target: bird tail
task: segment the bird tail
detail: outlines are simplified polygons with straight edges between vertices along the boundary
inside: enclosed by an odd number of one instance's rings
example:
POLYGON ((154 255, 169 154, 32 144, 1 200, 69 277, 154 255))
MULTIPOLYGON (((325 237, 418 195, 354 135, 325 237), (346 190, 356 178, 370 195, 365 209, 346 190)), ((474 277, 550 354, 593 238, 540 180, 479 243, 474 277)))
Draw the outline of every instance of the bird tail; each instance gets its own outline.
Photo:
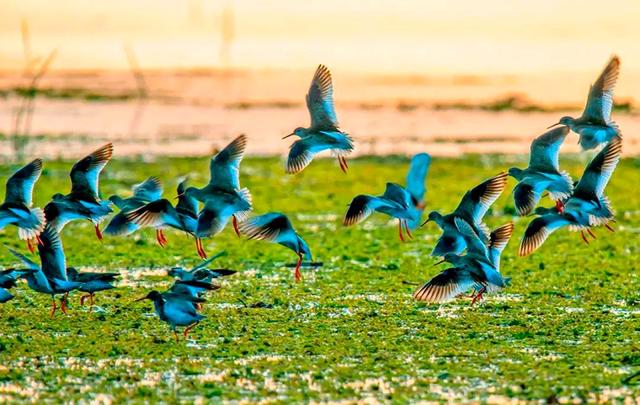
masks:
POLYGON ((18 231, 20 239, 25 240, 34 238, 40 234, 44 229, 46 222, 44 211, 40 208, 31 208, 30 211, 30 215, 25 218, 23 222, 19 224, 19 229, 18 231))

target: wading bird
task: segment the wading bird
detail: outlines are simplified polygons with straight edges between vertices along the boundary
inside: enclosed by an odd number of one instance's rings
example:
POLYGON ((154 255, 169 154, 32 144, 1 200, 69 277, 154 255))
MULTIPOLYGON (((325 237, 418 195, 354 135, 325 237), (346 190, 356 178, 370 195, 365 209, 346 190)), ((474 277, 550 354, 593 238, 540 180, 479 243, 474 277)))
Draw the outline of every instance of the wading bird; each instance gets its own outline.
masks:
POLYGON ((177 342, 180 341, 177 332, 177 327, 184 327, 183 336, 187 340, 189 331, 195 327, 205 317, 197 312, 196 305, 205 302, 204 299, 186 294, 167 292, 161 293, 155 290, 135 301, 141 301, 146 299, 151 300, 154 304, 154 308, 156 313, 161 320, 169 324, 177 342))
POLYGON ((89 299, 90 306, 94 307, 94 293, 115 288, 113 284, 120 273, 83 272, 80 272, 72 267, 67 268, 67 273, 70 280, 80 283, 78 290, 85 293, 85 294, 80 297, 80 305, 84 305, 85 300, 89 299))
POLYGON ((251 218, 240 224, 240 232, 245 235, 250 239, 263 240, 279 244, 294 251, 298 258, 294 273, 295 280, 298 282, 302 279, 300 268, 302 264, 303 257, 308 260, 312 259, 311 252, 306 242, 295 230, 291 222, 284 214, 273 212, 251 218))
POLYGON ((543 244, 549 235, 556 230, 566 226, 572 231, 580 231, 582 239, 588 244, 588 240, 584 231, 596 238, 590 228, 601 225, 612 231, 609 222, 614 222, 614 214, 609 201, 604 195, 604 191, 620 159, 622 148, 622 142, 620 137, 615 137, 606 147, 602 149, 588 165, 569 199, 565 202, 563 210, 559 212, 554 209, 537 208, 536 212, 543 215, 533 220, 528 226, 521 243, 519 251, 519 256, 525 256, 530 254, 543 244))
POLYGON ((290 134, 284 137, 283 139, 296 135, 300 138, 291 145, 286 166, 286 173, 293 174, 302 171, 313 159, 316 154, 329 149, 336 156, 341 169, 345 174, 348 168, 346 156, 353 151, 353 142, 347 133, 342 132, 339 127, 334 105, 332 80, 330 70, 323 65, 319 65, 314 75, 305 101, 311 117, 311 123, 309 128, 298 127, 290 134))
POLYGON ((431 161, 430 155, 426 153, 421 153, 413 156, 410 165, 406 180, 406 189, 411 197, 412 206, 410 209, 413 218, 407 222, 409 229, 415 229, 420 226, 422 213, 426 205, 424 198, 426 191, 425 181, 427 176, 431 161))
POLYGON ((441 263, 446 261, 454 266, 441 272, 414 292, 414 298, 420 301, 431 302, 444 302, 452 299, 474 288, 471 305, 482 299, 484 293, 493 293, 505 287, 510 279, 502 276, 500 272, 500 257, 512 234, 514 227, 513 223, 508 223, 494 230, 490 235, 488 246, 484 243, 469 224, 461 218, 455 218, 455 223, 467 243, 467 253, 461 256, 454 253, 447 253, 441 263))
POLYGON ((379 212, 398 219, 398 231, 400 240, 404 242, 403 228, 409 237, 413 238, 407 222, 415 218, 412 208, 415 207, 412 201, 411 195, 402 187, 394 183, 387 183, 384 194, 380 196, 360 195, 356 196, 351 202, 343 222, 346 227, 363 221, 374 212, 379 212))
POLYGON ((214 279, 235 274, 238 271, 224 268, 220 268, 212 269, 208 268, 209 264, 218 258, 226 255, 226 252, 223 251, 202 262, 190 270, 187 270, 182 267, 173 267, 168 272, 169 276, 177 278, 182 281, 191 281, 210 282, 214 279))
POLYGON ((518 182, 513 191, 516 210, 520 216, 529 215, 540 200, 544 192, 548 191, 550 196, 556 203, 558 209, 562 210, 562 201, 569 197, 573 190, 573 181, 567 172, 560 171, 558 159, 559 150, 569 131, 568 127, 562 127, 553 129, 538 137, 531 143, 529 165, 526 169, 510 168, 508 172, 510 176, 514 177, 518 182))
POLYGON ((87 219, 94 224, 97 239, 102 240, 102 235, 99 225, 113 211, 110 207, 111 201, 101 201, 99 189, 99 177, 101 172, 112 157, 113 145, 108 143, 76 163, 72 168, 70 174, 72 186, 70 194, 64 195, 59 193, 54 195, 51 202, 46 205, 44 211, 47 222, 59 233, 68 222, 79 219, 87 219))
POLYGON ((431 221, 435 222, 443 231, 431 254, 433 256, 443 256, 447 253, 454 253, 458 254, 464 250, 466 246, 465 240, 456 226, 454 221, 457 216, 467 222, 484 243, 488 243, 489 237, 487 227, 482 221, 489 208, 497 199, 505 188, 507 179, 507 173, 502 172, 468 191, 463 197, 457 208, 450 214, 443 215, 436 211, 431 211, 423 226, 427 223, 431 221))
POLYGON ((10 224, 17 226, 20 239, 25 240, 30 251, 34 253, 34 249, 31 240, 35 239, 37 240, 45 225, 45 215, 41 208, 31 208, 32 204, 32 196, 34 186, 42 171, 42 159, 36 159, 17 171, 7 180, 5 197, 4 201, 0 207, 0 230, 10 224))
POLYGON ((595 83, 591 86, 583 114, 579 118, 575 118, 568 116, 562 117, 558 123, 551 126, 550 128, 556 125, 566 125, 580 136, 579 143, 583 149, 587 150, 595 148, 600 145, 608 142, 616 136, 620 136, 620 132, 616 123, 611 120, 611 112, 613 105, 613 97, 615 88, 619 74, 620 64, 620 59, 614 55, 610 60, 595 83))

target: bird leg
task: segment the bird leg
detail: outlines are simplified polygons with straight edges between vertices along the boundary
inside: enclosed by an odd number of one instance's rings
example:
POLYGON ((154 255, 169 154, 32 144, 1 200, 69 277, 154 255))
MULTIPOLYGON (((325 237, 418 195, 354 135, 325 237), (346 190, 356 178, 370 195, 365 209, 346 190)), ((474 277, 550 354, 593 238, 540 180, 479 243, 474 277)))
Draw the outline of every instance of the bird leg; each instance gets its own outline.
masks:
POLYGON ((195 306, 196 310, 201 311, 203 307, 202 304, 203 303, 195 303, 195 306))
POLYGON ((192 330, 197 324, 198 326, 199 321, 197 321, 192 324, 186 327, 183 333, 185 340, 188 338, 188 334, 190 330, 192 330))
POLYGON ((94 293, 92 293, 94 292, 90 293, 90 307, 93 307, 94 305, 94 293))
POLYGON ((174 328, 173 333, 175 337, 176 343, 179 343, 179 337, 176 330, 174 328))
POLYGON ((207 258, 207 255, 203 248, 201 239, 196 237, 195 239, 196 241, 196 247, 198 254, 200 258, 205 259, 207 258))
POLYGON ((302 278, 301 274, 300 269, 302 262, 302 254, 298 254, 298 259, 294 272, 295 281, 298 282, 300 282, 302 278))
POLYGON ((162 231, 162 229, 156 229, 156 238, 159 245, 164 248, 167 244, 167 242, 162 231))
POLYGON ((36 252, 35 251, 35 250, 32 244, 30 239, 26 239, 26 242, 28 250, 32 253, 36 252))
POLYGON ((98 240, 102 241, 103 240, 103 236, 101 231, 99 227, 99 224, 95 224, 95 233, 98 239, 98 240))
POLYGON ((477 293, 471 302, 471 305, 473 305, 483 299, 483 295, 486 291, 486 286, 483 286, 477 293))
POLYGON ((83 306, 84 306, 84 301, 92 295, 88 294, 85 294, 80 297, 80 305, 83 306))
POLYGON ((39 234, 35 236, 35 238, 38 243, 38 245, 43 246, 44 246, 44 245, 41 239, 40 238, 39 234))
POLYGON ((409 236, 409 238, 413 239, 413 237, 410 231, 408 224, 406 220, 403 220, 404 226, 404 228, 406 232, 407 236, 409 236))
POLYGON ((235 216, 236 215, 232 215, 232 224, 235 232, 238 237, 242 236, 241 235, 238 226, 237 220, 235 216))
POLYGON ((160 229, 160 235, 164 244, 165 248, 168 244, 168 240, 167 240, 163 231, 163 229, 160 229))
POLYGON ((594 234, 590 228, 587 228, 587 233, 595 239, 597 238, 595 234, 594 234))
POLYGON ((65 293, 61 299, 61 306, 60 308, 62 312, 66 315, 67 315, 67 308, 66 304, 67 304, 68 293, 65 293))
POLYGON ((337 158, 341 169, 344 173, 347 173, 348 166, 345 158, 341 156, 337 156, 339 157, 337 158))
POLYGON ((582 230, 581 229, 580 234, 583 240, 587 245, 589 244, 588 240, 585 235, 584 232, 584 230, 582 230))
POLYGON ((399 219, 398 222, 399 238, 402 242, 406 242, 405 241, 402 230, 402 220, 399 219))
POLYGON ((561 200, 557 200, 555 204, 555 207, 558 212, 558 213, 563 214, 564 212, 564 204, 561 200))
POLYGON ((54 296, 52 299, 52 307, 50 315, 50 318, 53 319, 56 311, 57 310, 57 306, 56 301, 54 296))
POLYGON ((615 232, 615 228, 614 230, 608 223, 605 223, 604 226, 611 232, 615 232))

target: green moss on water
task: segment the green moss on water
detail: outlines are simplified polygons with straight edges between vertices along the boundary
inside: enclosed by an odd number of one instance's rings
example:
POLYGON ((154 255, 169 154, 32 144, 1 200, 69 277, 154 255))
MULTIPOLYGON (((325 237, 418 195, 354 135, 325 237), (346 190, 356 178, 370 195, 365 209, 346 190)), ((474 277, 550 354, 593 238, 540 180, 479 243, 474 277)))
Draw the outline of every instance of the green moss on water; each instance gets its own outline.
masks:
MULTIPOLYGON (((465 298, 442 306, 419 304, 410 299, 414 288, 438 272, 429 253, 438 233, 433 226, 414 231, 415 240, 402 244, 397 239, 395 224, 376 214, 363 225, 344 229, 340 223, 349 201, 357 193, 381 193, 386 181, 404 182, 408 161, 402 157, 352 159, 349 174, 343 175, 332 160, 318 160, 298 176, 285 176, 280 160, 249 158, 242 162, 242 184, 252 190, 256 213, 278 210, 289 215, 324 267, 303 270, 304 282, 295 285, 290 264, 294 258, 284 247, 238 239, 230 228, 204 244, 210 254, 226 249, 228 254, 217 262, 241 272, 222 282, 224 288, 210 295, 203 312, 208 317, 192 333, 193 342, 176 344, 166 325, 150 315, 151 304, 132 302, 153 288, 165 288, 171 281, 161 273, 175 264, 191 265, 198 262, 193 241, 179 232, 167 231, 168 248, 158 248, 152 229, 130 236, 97 241, 89 223, 75 222, 64 228, 63 237, 69 265, 119 271, 128 277, 126 285, 96 296, 104 312, 90 312, 78 306, 79 294, 72 294, 70 315, 48 320, 50 300, 27 289, 23 283, 13 291, 17 298, 0 307, 0 395, 11 401, 96 399, 105 394, 120 402, 134 398, 140 401, 215 400, 339 401, 370 397, 382 401, 473 399, 480 401, 568 399, 590 401, 640 395, 636 385, 621 381, 640 368, 638 270, 640 219, 640 195, 634 186, 640 174, 639 160, 623 160, 606 191, 617 211, 616 233, 597 229, 598 238, 587 247, 574 232, 558 231, 539 251, 524 259, 516 256, 518 242, 530 218, 514 218, 508 188, 486 219, 492 228, 513 219, 516 224, 515 236, 503 255, 503 271, 513 279, 509 288, 473 308, 465 298)), ((451 210, 467 188, 512 165, 524 165, 524 157, 483 156, 458 160, 434 159, 428 181, 428 209, 451 210)), ((207 181, 207 159, 158 159, 154 161, 113 160, 100 180, 104 196, 129 193, 130 186, 154 174, 164 179, 166 196, 174 196, 175 178, 188 173, 194 186, 207 181)), ((36 186, 36 203, 42 206, 53 193, 67 190, 69 162, 45 162, 45 171, 36 186)), ((0 232, 0 242, 26 252, 13 227, 0 232)), ((561 164, 576 177, 586 162, 572 155, 561 164)), ((7 252, 0 254, 3 267, 17 264, 7 252)))

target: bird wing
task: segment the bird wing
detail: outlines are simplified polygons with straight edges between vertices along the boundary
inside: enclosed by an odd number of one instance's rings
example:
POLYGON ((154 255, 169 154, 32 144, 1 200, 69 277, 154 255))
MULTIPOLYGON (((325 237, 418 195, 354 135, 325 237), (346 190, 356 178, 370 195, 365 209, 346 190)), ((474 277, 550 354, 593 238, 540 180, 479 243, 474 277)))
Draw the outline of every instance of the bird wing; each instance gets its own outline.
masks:
POLYGON ((205 268, 212 262, 216 259, 227 255, 227 251, 222 251, 214 255, 203 261, 191 269, 192 272, 196 270, 205 268))
POLYGON ((420 153, 413 156, 410 165, 406 180, 406 189, 412 197, 414 205, 418 205, 422 204, 426 190, 425 181, 429 169, 431 158, 429 154, 425 153, 420 153))
POLYGON ((454 214, 474 223, 479 223, 482 219, 490 207, 497 199, 505 188, 507 180, 507 172, 502 172, 468 191, 463 197, 454 214))
POLYGON ((530 149, 530 156, 529 167, 538 171, 547 172, 559 172, 559 166, 558 157, 560 148, 570 130, 567 126, 561 126, 550 130, 536 138, 532 143, 530 149))
POLYGON ((66 261, 62 243, 60 236, 56 230, 47 224, 44 231, 39 235, 41 242, 38 246, 38 249, 41 261, 42 269, 47 278, 62 280, 68 280, 67 273, 66 261))
POLYGON ((28 269, 36 270, 40 270, 40 266, 36 263, 31 260, 24 255, 10 248, 5 246, 10 253, 12 254, 25 265, 26 265, 28 269))
POLYGON ((471 273, 463 269, 453 267, 445 270, 438 274, 415 291, 413 295, 414 299, 421 301, 432 303, 439 303, 448 301, 470 289, 477 284, 471 273))
POLYGON ((178 201, 176 205, 176 210, 185 214, 193 217, 197 217, 198 209, 198 200, 191 196, 186 193, 186 188, 187 180, 185 179, 179 183, 177 189, 178 201))
POLYGON ((338 123, 335 110, 333 96, 333 88, 331 74, 328 68, 323 65, 319 65, 312 80, 306 99, 307 107, 309 111, 311 119, 311 129, 315 130, 326 129, 334 129, 338 127, 338 123))
POLYGON ((293 226, 288 217, 280 213, 269 213, 259 216, 253 217, 246 221, 240 224, 239 228, 240 232, 246 235, 249 239, 264 240, 275 242, 281 242, 289 232, 295 233, 293 226))
POLYGON ((542 245, 549 235, 556 230, 570 223, 564 216, 556 214, 549 214, 536 218, 530 222, 526 230, 520 245, 518 254, 521 256, 526 256, 530 254, 542 245))
POLYGON ((212 198, 208 199, 201 211, 199 212, 196 230, 196 236, 201 238, 216 235, 222 231, 235 211, 235 208, 231 207, 219 198, 217 196, 212 198))
POLYGON ((488 249, 488 257, 491 262, 498 271, 500 267, 500 257, 502 252, 508 243, 513 233, 514 228, 514 224, 511 222, 503 225, 491 232, 489 244, 488 249))
POLYGON ((134 186, 133 189, 133 196, 136 198, 145 202, 149 202, 158 200, 161 198, 163 190, 161 182, 158 177, 152 176, 143 182, 134 186))
POLYGON ((32 194, 35 183, 41 175, 43 163, 41 159, 35 159, 14 173, 7 181, 6 187, 5 202, 9 203, 22 204, 28 207, 30 207, 32 203, 32 194))
POLYGON ((375 211, 382 207, 393 207, 392 202, 386 199, 367 195, 358 195, 351 202, 344 219, 343 224, 346 226, 354 225, 363 221, 375 211))
POLYGON ((211 159, 210 164, 210 180, 209 184, 223 190, 232 191, 240 188, 239 175, 239 167, 245 151, 247 140, 246 135, 242 134, 235 139, 228 145, 211 159))
POLYGON ((613 172, 618 164, 622 150, 622 143, 621 138, 616 136, 602 149, 588 165, 574 190, 573 196, 584 200, 599 201, 603 194, 604 190, 610 179, 613 172))
POLYGON ((141 227, 155 227, 170 226, 177 229, 183 229, 183 224, 171 202, 166 199, 158 199, 160 200, 153 201, 124 215, 128 221, 134 223, 141 227))
POLYGON ((620 59, 614 54, 594 84, 590 88, 585 109, 583 113, 582 118, 597 124, 606 125, 610 124, 610 117, 613 104, 613 95, 619 74, 620 64, 620 59))
POLYGON ((99 199, 99 175, 103 169, 112 157, 113 149, 112 143, 108 143, 74 164, 71 170, 70 174, 72 185, 71 194, 79 196, 89 196, 94 199, 99 199))
POLYGON ((523 216, 530 214, 541 199, 542 194, 534 180, 526 177, 515 186, 513 192, 515 207, 518 215, 523 216))
POLYGON ((300 139, 291 144, 286 166, 286 172, 289 174, 294 174, 303 170, 313 159, 316 154, 326 150, 345 150, 350 151, 353 147, 351 139, 348 136, 334 132, 318 132, 300 139))
POLYGON ((386 185, 385 191, 382 197, 391 201, 398 203, 402 208, 407 209, 413 205, 410 194, 401 186, 395 183, 388 182, 386 185))
POLYGON ((454 220, 456 227, 460 232, 467 246, 467 254, 476 254, 484 257, 488 256, 487 246, 483 242, 467 221, 459 217, 455 217, 454 220))

